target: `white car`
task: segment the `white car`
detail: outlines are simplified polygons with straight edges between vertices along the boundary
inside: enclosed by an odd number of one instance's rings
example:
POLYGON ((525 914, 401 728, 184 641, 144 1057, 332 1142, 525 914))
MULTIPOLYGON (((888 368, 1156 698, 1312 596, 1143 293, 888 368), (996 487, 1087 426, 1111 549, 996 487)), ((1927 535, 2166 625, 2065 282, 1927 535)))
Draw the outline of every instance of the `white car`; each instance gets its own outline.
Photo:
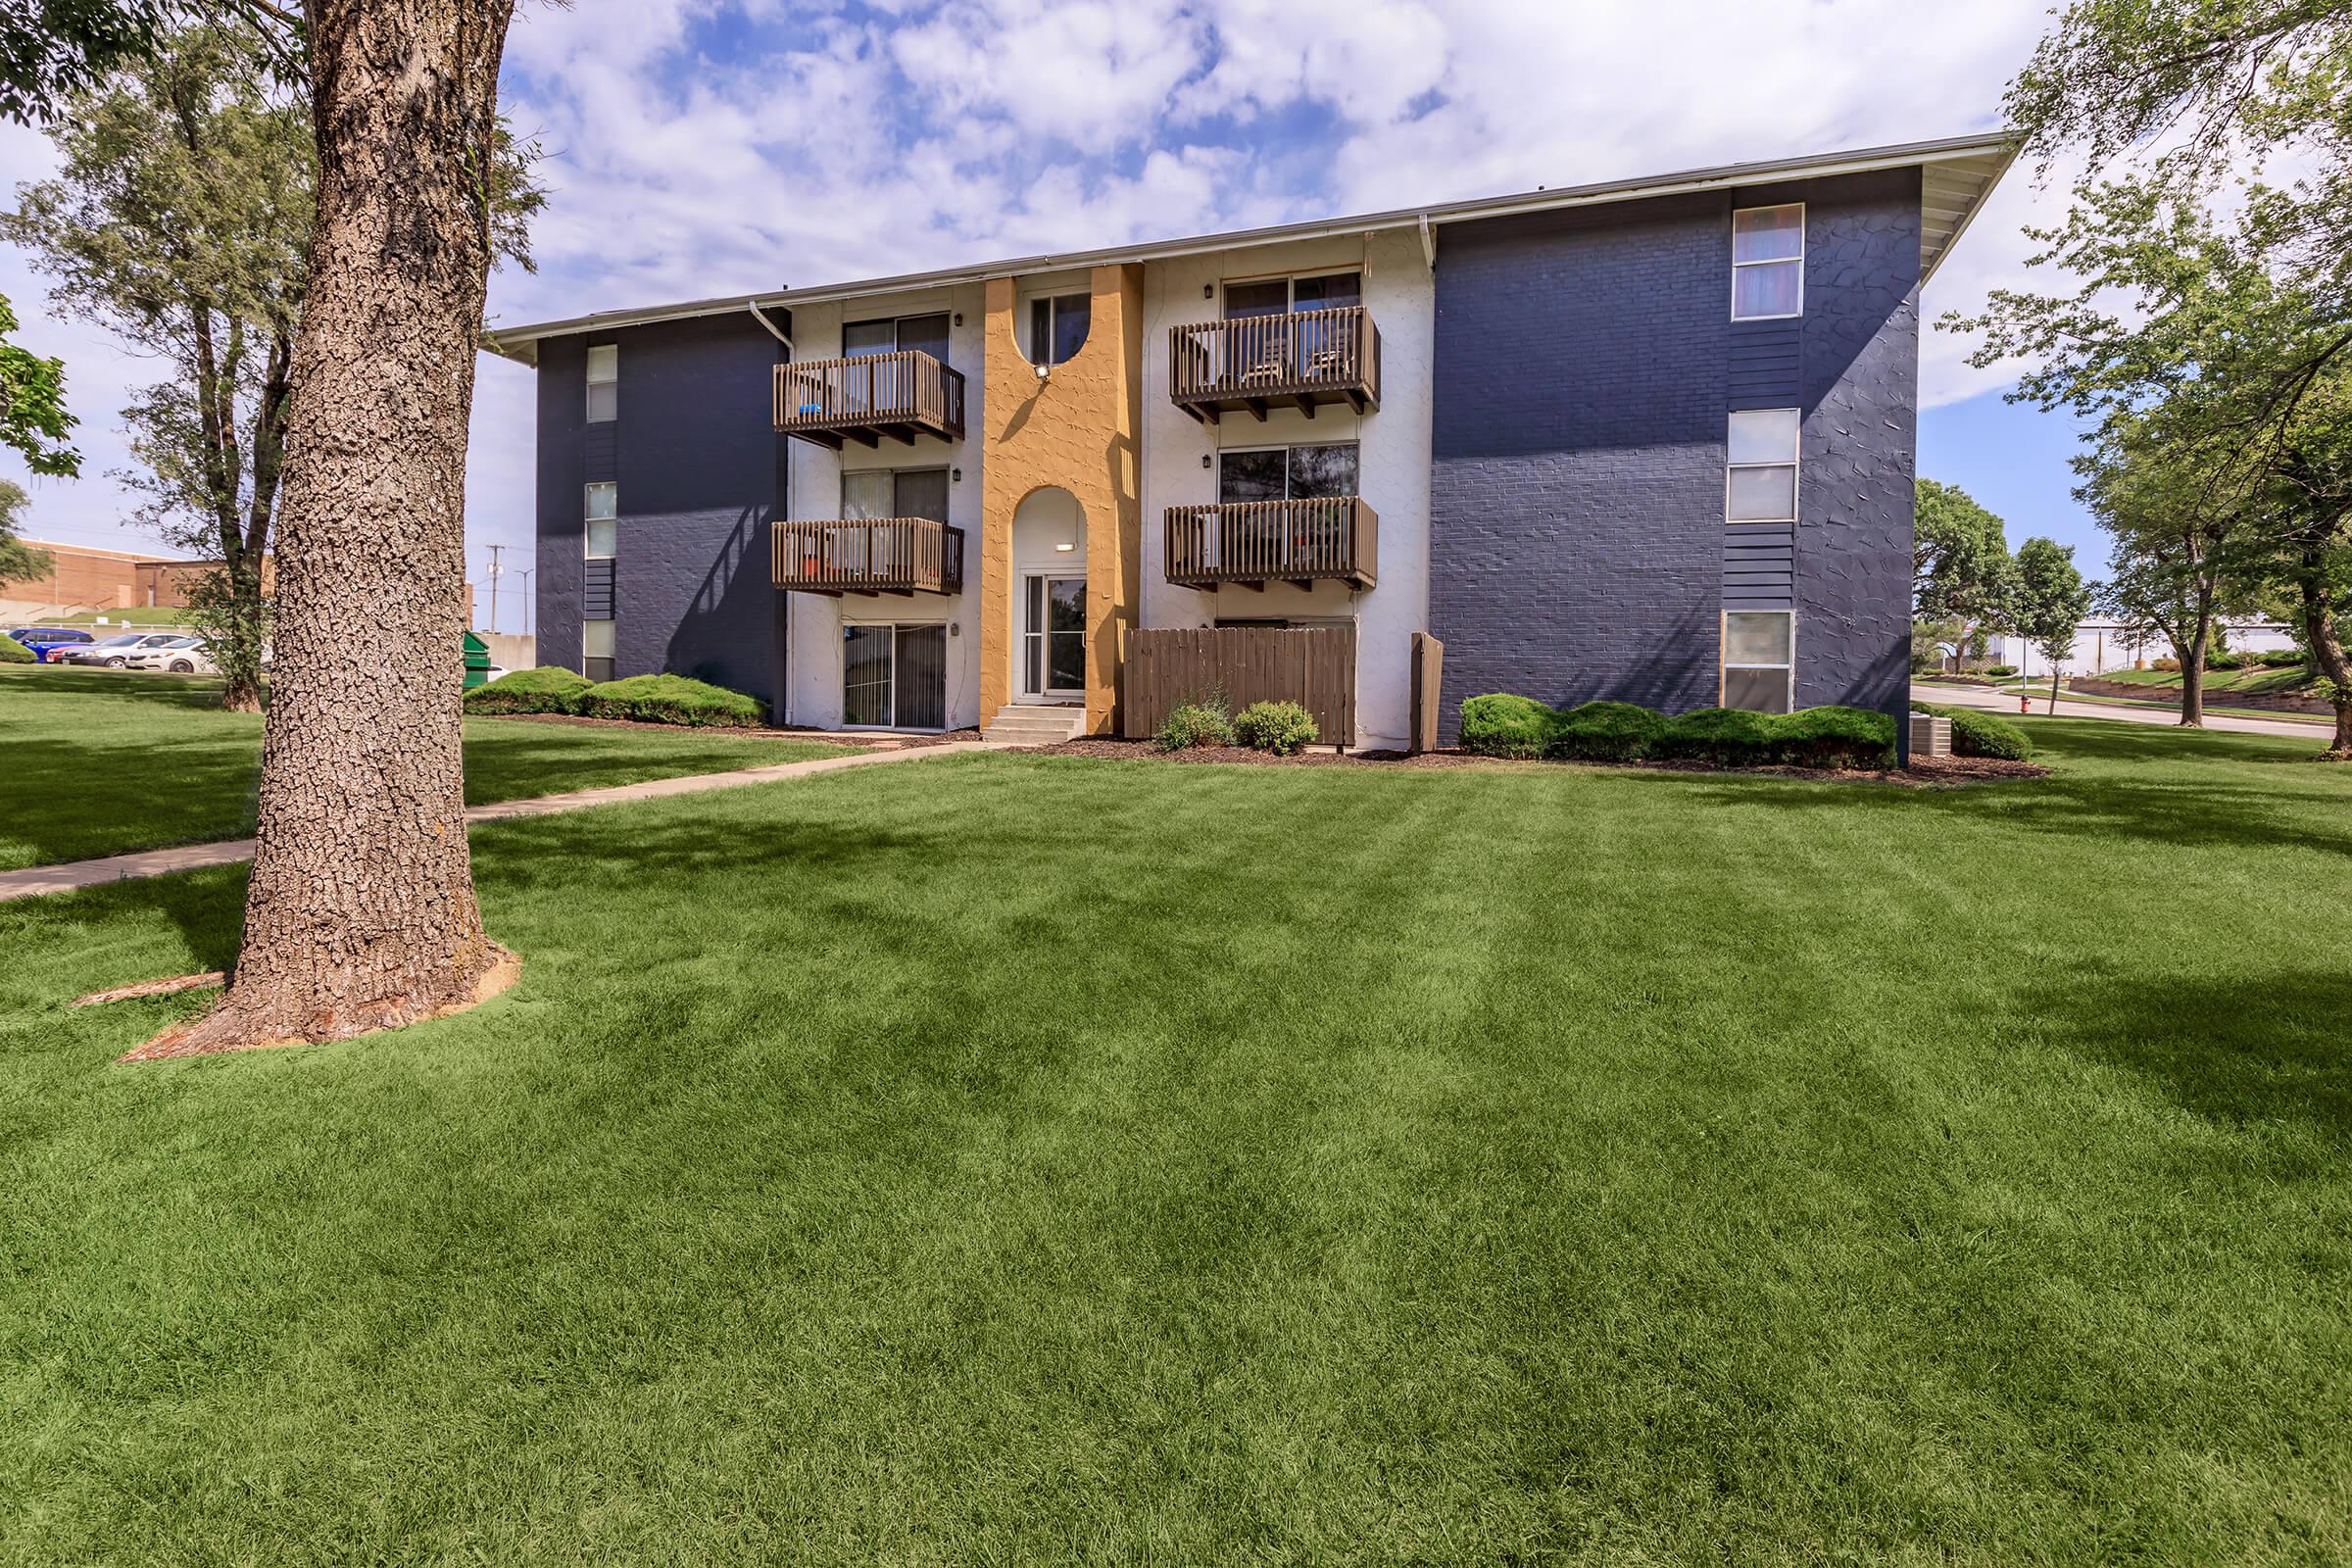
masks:
POLYGON ((181 634, 129 632, 116 635, 75 649, 59 659, 56 662, 118 668, 124 668, 138 653, 158 649, 178 639, 181 634))
POLYGON ((218 668, 212 660, 202 638, 194 636, 177 636, 156 646, 140 649, 126 656, 125 668, 185 674, 218 674, 218 668))

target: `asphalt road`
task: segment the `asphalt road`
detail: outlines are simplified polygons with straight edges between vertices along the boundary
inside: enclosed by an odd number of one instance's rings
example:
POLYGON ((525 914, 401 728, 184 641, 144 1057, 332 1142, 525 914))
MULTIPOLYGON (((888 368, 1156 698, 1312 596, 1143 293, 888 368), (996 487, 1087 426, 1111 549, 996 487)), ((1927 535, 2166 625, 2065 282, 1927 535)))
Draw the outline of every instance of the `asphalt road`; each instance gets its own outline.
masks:
MULTIPOLYGON (((1915 681, 1914 694, 1929 702, 1975 708, 2015 715, 2019 712, 2017 698, 1984 687, 1945 685, 1915 681)), ((2209 709, 2205 720, 2206 729, 2318 738, 2324 748, 2328 732, 2320 721, 2218 714, 2209 709)), ((2084 702, 2062 697, 2057 705, 2057 717, 2114 719, 2128 722, 2174 725, 2179 721, 2176 710, 2084 702)), ((2048 699, 2044 696, 2034 699, 2031 711, 2037 716, 2049 712, 2048 699)))

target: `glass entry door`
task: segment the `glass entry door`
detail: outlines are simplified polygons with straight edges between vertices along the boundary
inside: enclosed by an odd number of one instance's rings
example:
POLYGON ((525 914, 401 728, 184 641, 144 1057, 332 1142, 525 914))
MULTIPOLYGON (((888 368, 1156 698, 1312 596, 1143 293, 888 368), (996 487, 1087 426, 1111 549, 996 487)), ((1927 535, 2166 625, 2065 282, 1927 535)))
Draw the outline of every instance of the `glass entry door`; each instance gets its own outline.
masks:
POLYGON ((1025 696, 1054 699, 1081 699, 1085 690, 1085 578, 1037 575, 1025 580, 1026 614, 1023 641, 1023 679, 1025 696))

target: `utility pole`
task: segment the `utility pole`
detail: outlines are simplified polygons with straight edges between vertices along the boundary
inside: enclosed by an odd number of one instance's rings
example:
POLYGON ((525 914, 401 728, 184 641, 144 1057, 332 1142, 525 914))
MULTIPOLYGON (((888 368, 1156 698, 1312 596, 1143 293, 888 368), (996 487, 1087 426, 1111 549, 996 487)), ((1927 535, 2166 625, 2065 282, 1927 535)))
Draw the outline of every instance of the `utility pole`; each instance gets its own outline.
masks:
POLYGON ((523 622, 522 635, 527 638, 531 635, 531 626, 532 597, 530 587, 530 580, 534 573, 535 568, 527 568, 517 571, 523 582, 523 622))
POLYGON ((498 588, 502 569, 500 560, 503 545, 492 544, 487 547, 491 556, 490 572, 490 610, 488 630, 494 634, 498 631, 498 588))

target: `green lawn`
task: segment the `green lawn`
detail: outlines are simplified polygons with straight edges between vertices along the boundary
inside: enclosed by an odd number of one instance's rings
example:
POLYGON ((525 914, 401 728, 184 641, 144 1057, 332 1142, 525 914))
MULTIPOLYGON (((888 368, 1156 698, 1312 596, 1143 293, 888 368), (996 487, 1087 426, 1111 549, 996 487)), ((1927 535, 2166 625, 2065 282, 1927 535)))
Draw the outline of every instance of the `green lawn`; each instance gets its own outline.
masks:
POLYGON ((231 868, 0 907, 0 1181, 8 1195, 0 1301, 0 1556, 16 1563, 995 1563, 2344 1562, 2352 1553, 2352 770, 2310 762, 2311 742, 2028 719, 2061 771, 2049 781, 1947 792, 1634 771, 1245 769, 982 755, 482 828, 473 837, 490 929, 526 956, 520 987, 471 1014, 359 1043, 130 1068, 112 1059, 195 1003, 186 998, 68 1011, 75 992, 220 964, 232 955, 240 874, 231 868))
MULTIPOLYGON (((2237 670, 2207 670, 2204 685, 2208 693, 2270 694, 2306 692, 2314 685, 2314 672, 2309 664, 2275 668, 2255 666, 2237 670)), ((2177 698, 2181 687, 2180 671, 2120 669, 2107 671, 2097 678, 2128 685, 2147 686, 2177 698)))
MULTIPOLYGON (((252 832, 262 721, 259 714, 225 714, 213 706, 214 682, 97 669, 0 666, 0 870, 240 836, 252 832)), ((656 731, 474 717, 466 721, 466 801, 475 804, 839 754, 832 743, 742 738, 714 731, 656 731)))

